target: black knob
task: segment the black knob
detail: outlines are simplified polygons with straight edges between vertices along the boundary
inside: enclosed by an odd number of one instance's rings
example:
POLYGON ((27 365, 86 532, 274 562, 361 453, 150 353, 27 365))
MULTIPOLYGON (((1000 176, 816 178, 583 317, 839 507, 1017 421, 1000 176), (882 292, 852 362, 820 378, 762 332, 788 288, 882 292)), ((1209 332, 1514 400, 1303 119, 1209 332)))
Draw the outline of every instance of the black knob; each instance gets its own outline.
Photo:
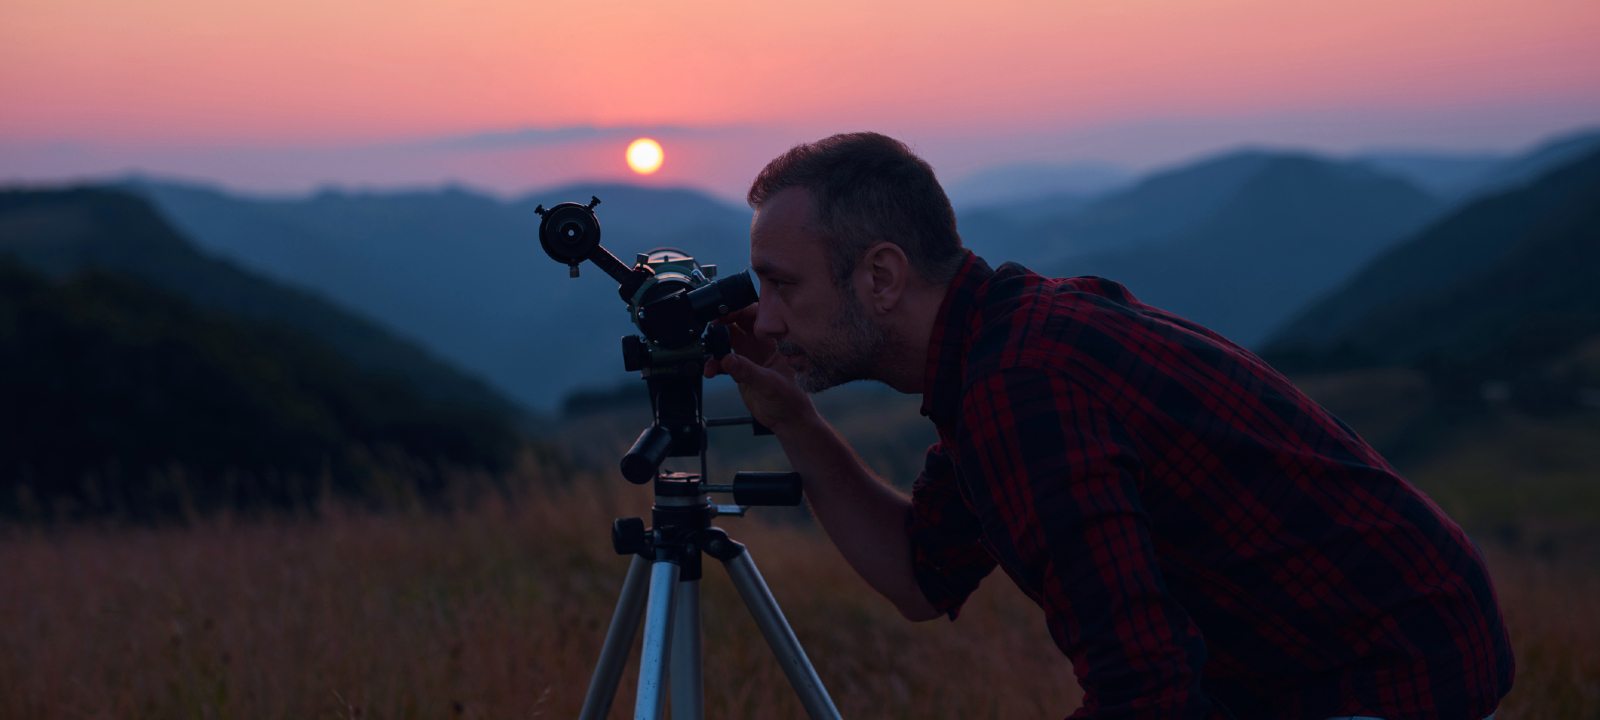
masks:
POLYGON ((640 518, 615 519, 612 531, 612 540, 615 551, 620 555, 632 555, 646 552, 650 547, 648 534, 640 518))
POLYGON ((649 348, 638 336, 630 335, 622 337, 622 351, 625 370, 629 372, 635 372, 640 371, 649 364, 649 348))

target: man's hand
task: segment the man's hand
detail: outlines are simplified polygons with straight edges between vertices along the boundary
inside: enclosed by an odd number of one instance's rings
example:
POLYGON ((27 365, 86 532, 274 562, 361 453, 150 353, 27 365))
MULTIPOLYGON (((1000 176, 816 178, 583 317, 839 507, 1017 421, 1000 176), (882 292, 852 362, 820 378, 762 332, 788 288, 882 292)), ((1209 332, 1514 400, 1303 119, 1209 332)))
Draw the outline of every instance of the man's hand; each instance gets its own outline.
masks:
POLYGON ((848 562, 873 587, 896 605, 906 618, 920 621, 940 616, 923 594, 912 573, 911 550, 904 528, 910 500, 875 476, 817 412, 809 396, 794 383, 795 373, 772 339, 757 338, 752 330, 758 306, 754 304, 716 321, 729 326, 734 353, 707 361, 703 372, 707 379, 723 373, 734 378, 747 408, 756 420, 774 431, 793 469, 805 478, 805 493, 815 515, 848 562))
POLYGON ((737 383, 742 399, 756 421, 775 431, 815 417, 816 410, 809 396, 794 383, 794 372, 783 355, 778 354, 774 340, 755 337, 752 329, 758 304, 753 304, 716 321, 728 326, 734 351, 720 359, 709 359, 704 368, 704 376, 709 379, 720 373, 728 375, 737 383))

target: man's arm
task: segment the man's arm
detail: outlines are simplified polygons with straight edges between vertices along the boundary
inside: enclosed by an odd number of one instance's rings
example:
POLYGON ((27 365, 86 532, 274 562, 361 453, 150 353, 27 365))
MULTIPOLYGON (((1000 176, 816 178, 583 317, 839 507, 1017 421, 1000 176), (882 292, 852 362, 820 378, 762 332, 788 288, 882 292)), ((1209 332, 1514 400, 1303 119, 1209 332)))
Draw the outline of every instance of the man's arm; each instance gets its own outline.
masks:
POLYGON ((932 619, 940 615, 924 595, 913 573, 912 547, 905 528, 911 504, 908 498, 875 476, 816 410, 809 397, 797 387, 787 373, 734 354, 708 362, 707 375, 719 372, 732 376, 753 416, 773 431, 795 471, 804 478, 805 492, 813 513, 852 568, 899 609, 905 617, 916 622, 932 619))

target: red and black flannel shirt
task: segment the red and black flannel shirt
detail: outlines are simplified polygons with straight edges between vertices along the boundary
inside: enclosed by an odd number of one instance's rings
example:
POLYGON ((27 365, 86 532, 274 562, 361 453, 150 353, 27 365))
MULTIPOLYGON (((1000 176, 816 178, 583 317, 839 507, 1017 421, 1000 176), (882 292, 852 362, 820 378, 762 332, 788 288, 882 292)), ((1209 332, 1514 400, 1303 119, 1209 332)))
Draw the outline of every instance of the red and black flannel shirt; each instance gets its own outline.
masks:
POLYGON ((1477 720, 1491 713, 1512 684, 1513 660, 1493 589, 1480 553, 1462 530, 1353 432, 1252 354, 1194 323, 1138 302, 1119 284, 1095 277, 1047 279, 1009 262, 996 272, 971 253, 948 293, 932 336, 923 409, 940 434, 914 487, 907 530, 914 546, 914 576, 933 605, 954 619, 961 604, 997 563, 1044 609, 1052 638, 1071 660, 1085 696, 1076 718, 1324 718, 1351 714, 1400 719, 1477 720))

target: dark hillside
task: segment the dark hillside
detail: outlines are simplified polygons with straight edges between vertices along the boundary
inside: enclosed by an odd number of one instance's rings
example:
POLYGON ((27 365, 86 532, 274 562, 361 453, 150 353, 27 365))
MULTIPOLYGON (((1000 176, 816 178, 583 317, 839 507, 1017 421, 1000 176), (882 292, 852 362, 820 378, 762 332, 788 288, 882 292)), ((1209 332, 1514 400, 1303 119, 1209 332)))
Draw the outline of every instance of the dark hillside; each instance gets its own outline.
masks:
POLYGON ((1522 188, 1473 202, 1370 264, 1348 283, 1295 318, 1267 345, 1263 356, 1287 370, 1305 370, 1415 364, 1428 357, 1455 362, 1539 363, 1561 353, 1600 329, 1600 152, 1559 169, 1522 188))
POLYGON ((505 469, 511 464, 519 438, 504 414, 425 401, 400 382, 364 372, 312 336, 283 325, 236 320, 135 279, 91 270, 52 281, 0 256, 0 489, 0 515, 36 519, 68 519, 107 515, 137 520, 174 518, 221 509, 302 508, 316 504, 324 493, 366 501, 407 503, 435 499, 447 468, 505 469))
POLYGON ((50 191, 13 190, 0 192, 0 253, 13 255, 25 264, 53 277, 92 267, 129 274, 207 307, 244 318, 281 322, 317 336, 366 369, 398 376, 427 396, 502 412, 512 411, 513 406, 479 380, 466 376, 409 342, 318 297, 257 277, 231 264, 199 253, 142 199, 120 191, 94 188, 50 191))
POLYGON ((1435 199, 1410 184, 1354 163, 1336 163, 1307 156, 1262 157, 1254 171, 1211 216, 1165 243, 1078 258, 1040 271, 1059 276, 1099 275, 1125 284, 1140 300, 1198 322, 1245 346, 1254 346, 1289 313, 1347 277, 1360 263, 1426 221, 1439 205, 1435 199))

